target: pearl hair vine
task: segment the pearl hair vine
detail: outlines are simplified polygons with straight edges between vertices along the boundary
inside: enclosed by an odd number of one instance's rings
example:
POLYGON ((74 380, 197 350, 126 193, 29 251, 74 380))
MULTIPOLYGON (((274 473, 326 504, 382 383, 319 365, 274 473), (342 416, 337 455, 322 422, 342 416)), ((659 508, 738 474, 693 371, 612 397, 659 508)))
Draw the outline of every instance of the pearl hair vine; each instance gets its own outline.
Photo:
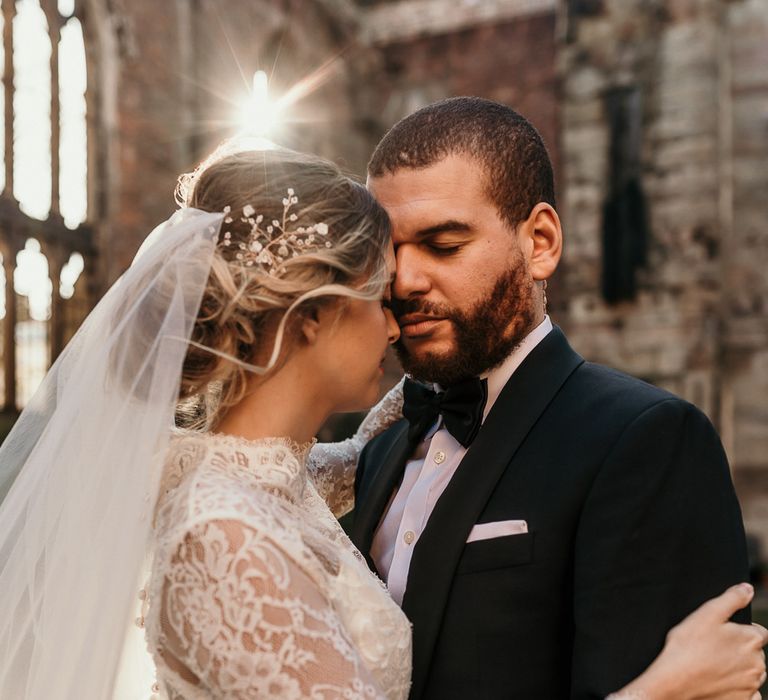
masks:
POLYGON ((245 241, 238 242, 232 241, 232 232, 226 229, 226 225, 234 222, 235 218, 230 206, 226 206, 223 211, 225 216, 219 245, 224 248, 236 247, 235 259, 250 267, 256 265, 262 266, 270 275, 278 275, 285 272, 285 262, 305 254, 332 247, 331 241, 326 238, 329 228, 325 222, 313 223, 309 225, 292 227, 298 220, 298 215, 290 210, 298 203, 298 197, 293 188, 288 188, 286 197, 282 199, 283 211, 282 220, 273 219, 269 222, 249 204, 243 207, 239 221, 251 226, 250 231, 245 241))

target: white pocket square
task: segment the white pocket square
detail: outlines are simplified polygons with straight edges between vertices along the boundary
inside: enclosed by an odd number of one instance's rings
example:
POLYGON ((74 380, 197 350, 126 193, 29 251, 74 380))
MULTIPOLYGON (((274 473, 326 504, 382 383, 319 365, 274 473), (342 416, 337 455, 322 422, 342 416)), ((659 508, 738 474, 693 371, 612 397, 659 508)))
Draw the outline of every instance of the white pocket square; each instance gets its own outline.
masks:
POLYGON ((502 521, 478 524, 473 527, 467 540, 467 543, 512 535, 523 534, 529 532, 526 520, 509 520, 507 521, 502 521))

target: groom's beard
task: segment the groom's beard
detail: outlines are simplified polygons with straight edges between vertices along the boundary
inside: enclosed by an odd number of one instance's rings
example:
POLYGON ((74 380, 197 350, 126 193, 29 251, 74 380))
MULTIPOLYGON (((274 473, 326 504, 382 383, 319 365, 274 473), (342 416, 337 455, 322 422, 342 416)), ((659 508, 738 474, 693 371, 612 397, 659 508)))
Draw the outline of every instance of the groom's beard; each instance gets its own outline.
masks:
POLYGON ((445 387, 467 378, 477 376, 500 365, 530 332, 535 318, 532 280, 523 261, 500 277, 488 295, 477 302, 466 312, 420 299, 401 300, 393 299, 392 306, 396 319, 406 314, 421 313, 443 318, 451 322, 453 330, 453 349, 446 353, 421 352, 417 354, 409 352, 402 336, 394 346, 405 372, 422 381, 435 382, 445 387))

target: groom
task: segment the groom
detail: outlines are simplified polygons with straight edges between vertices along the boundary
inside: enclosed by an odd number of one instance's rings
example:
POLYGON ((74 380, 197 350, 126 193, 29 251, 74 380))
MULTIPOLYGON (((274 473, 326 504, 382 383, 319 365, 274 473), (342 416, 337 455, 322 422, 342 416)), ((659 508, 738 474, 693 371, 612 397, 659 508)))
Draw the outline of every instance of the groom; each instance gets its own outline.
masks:
POLYGON ((524 118, 505 106, 475 98, 456 98, 428 106, 397 123, 379 144, 369 164, 369 187, 391 216, 397 261, 393 308, 401 328, 398 354, 407 373, 424 383, 405 386, 407 417, 370 442, 359 459, 353 539, 414 624, 413 700, 603 698, 641 673, 661 650, 668 630, 707 598, 748 577, 744 531, 725 456, 713 426, 699 410, 673 395, 613 370, 583 361, 546 314, 545 285, 561 259, 562 235, 554 199, 552 169, 540 136, 524 118), (447 391, 438 398, 429 392, 434 382, 447 391))

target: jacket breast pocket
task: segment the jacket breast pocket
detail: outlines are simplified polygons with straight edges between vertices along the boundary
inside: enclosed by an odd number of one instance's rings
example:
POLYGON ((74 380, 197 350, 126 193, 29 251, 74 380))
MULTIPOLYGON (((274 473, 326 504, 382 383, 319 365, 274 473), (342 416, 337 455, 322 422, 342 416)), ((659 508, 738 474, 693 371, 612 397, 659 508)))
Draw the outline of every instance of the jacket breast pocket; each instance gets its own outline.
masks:
POLYGON ((490 539, 480 540, 467 543, 458 564, 456 573, 461 574, 507 568, 532 563, 534 555, 534 533, 530 532, 522 534, 509 535, 490 539))

